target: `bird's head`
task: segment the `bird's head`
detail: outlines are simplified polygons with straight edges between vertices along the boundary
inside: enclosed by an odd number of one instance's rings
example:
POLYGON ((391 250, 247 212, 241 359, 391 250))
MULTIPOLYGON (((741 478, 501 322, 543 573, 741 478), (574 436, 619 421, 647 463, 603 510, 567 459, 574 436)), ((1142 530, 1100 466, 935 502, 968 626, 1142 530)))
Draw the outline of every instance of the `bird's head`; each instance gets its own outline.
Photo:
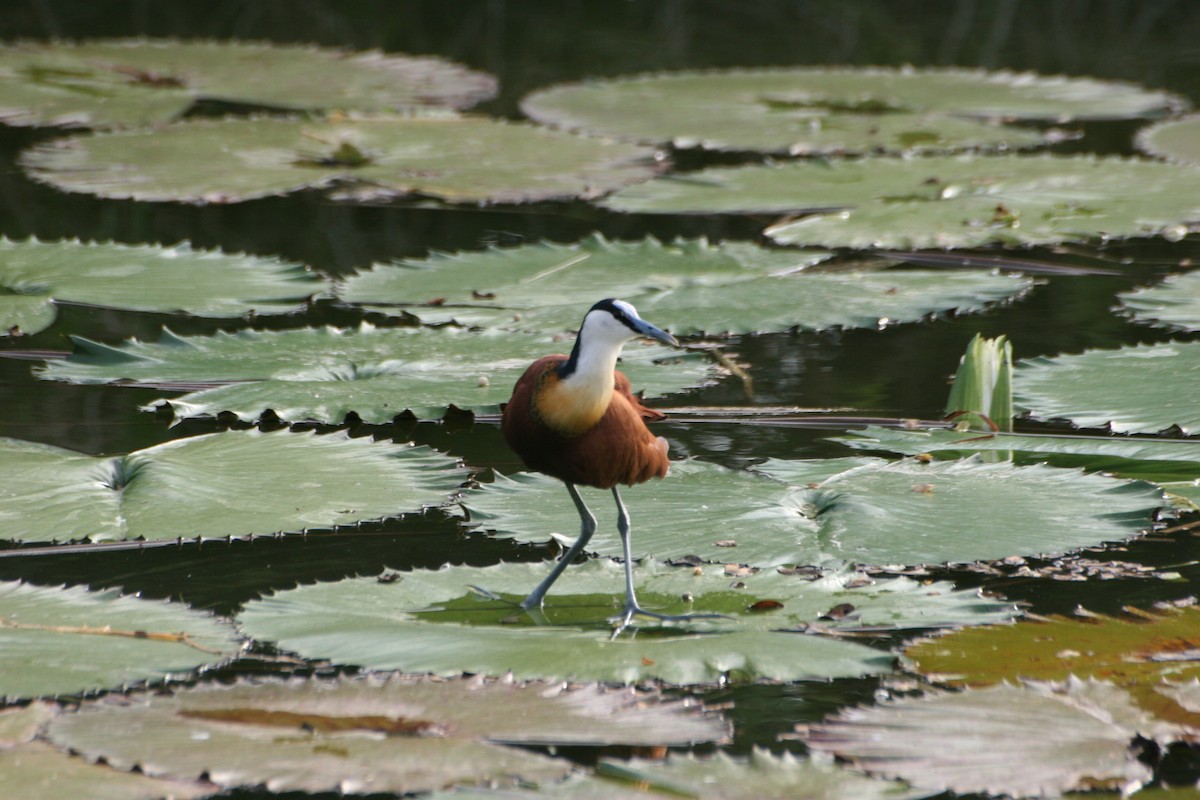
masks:
POLYGON ((675 337, 641 318, 635 308, 629 302, 610 298, 599 301, 591 307, 585 316, 579 332, 579 339, 619 347, 629 340, 643 336, 654 339, 677 348, 679 344, 675 337))

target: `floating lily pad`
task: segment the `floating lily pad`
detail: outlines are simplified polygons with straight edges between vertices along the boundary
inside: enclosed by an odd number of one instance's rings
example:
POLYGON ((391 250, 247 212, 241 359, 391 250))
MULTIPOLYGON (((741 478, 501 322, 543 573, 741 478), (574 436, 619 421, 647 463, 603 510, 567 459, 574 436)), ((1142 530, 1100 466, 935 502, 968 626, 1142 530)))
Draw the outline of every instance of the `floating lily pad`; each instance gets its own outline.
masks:
POLYGON ((619 78, 553 86, 533 93, 522 101, 522 110, 533 119, 548 124, 642 142, 719 150, 754 150, 797 154, 888 151, 940 151, 977 147, 1026 146, 1044 141, 1043 131, 984 123, 983 119, 1014 119, 1062 122, 1074 119, 1112 119, 1161 115, 1187 104, 1182 98, 1129 84, 1096 80, 968 70, 818 69, 804 68, 670 73, 619 78))
POLYGON ((744 243, 711 245, 703 241, 620 243, 594 237, 568 246, 547 243, 434 257, 426 261, 379 267, 346 280, 340 296, 379 311, 395 313, 397 306, 425 321, 552 331, 576 331, 587 304, 621 286, 623 298, 635 304, 643 315, 676 334, 777 331, 792 328, 869 327, 914 320, 942 310, 975 311, 987 303, 1016 296, 1033 284, 1027 278, 970 271, 899 271, 810 272, 805 269, 829 257, 827 253, 768 249, 744 243))
POLYGON ((1185 440, 1100 436, 1063 436, 1040 434, 985 433, 944 429, 918 430, 901 430, 871 426, 834 439, 855 448, 886 451, 908 455, 931 453, 951 458, 978 452, 1007 452, 1024 454, 1026 460, 1038 459, 1060 466, 1077 466, 1155 482, 1189 480, 1200 474, 1200 440, 1185 440))
MULTIPOLYGON (((227 411, 253 421, 269 409, 284 420, 314 419, 339 424, 352 412, 367 422, 386 423, 407 410, 420 418, 442 418, 450 405, 480 413, 497 411, 528 364, 541 355, 570 350, 570 344, 548 335, 519 334, 496 330, 476 333, 456 328, 376 328, 366 323, 357 329, 313 328, 273 331, 244 330, 212 336, 179 337, 166 330, 155 344, 132 340, 116 348, 76 337, 76 350, 67 360, 48 363, 39 373, 43 378, 82 383, 124 382, 218 386, 149 404, 147 410, 168 403, 178 417, 211 416, 227 411)), ((650 398, 709 383, 716 375, 716 367, 705 354, 677 352, 667 348, 627 346, 619 366, 637 389, 650 398)))
POLYGON ((47 445, 0 439, 0 520, 5 539, 40 541, 136 539, 157 540, 232 537, 327 528, 415 512, 442 502, 461 484, 467 474, 454 461, 427 448, 352 438, 342 433, 321 436, 286 432, 230 431, 179 439, 122 456, 107 458, 89 456, 47 445))
POLYGON ((812 730, 807 740, 811 748, 835 753, 870 773, 905 780, 917 787, 967 794, 975 793, 1019 797, 1055 797, 1068 790, 1129 789, 1151 778, 1151 769, 1137 759, 1132 743, 1150 720, 1134 706, 1124 690, 1106 683, 1071 681, 1062 687, 1049 684, 1009 685, 954 693, 935 692, 866 708, 850 709, 812 730))
POLYGON ((141 126, 175 120, 200 99, 278 110, 331 110, 391 111, 436 106, 464 108, 495 95, 496 79, 438 58, 383 54, 376 52, 352 53, 328 48, 231 42, 156 40, 97 40, 84 42, 23 42, 0 48, 0 121, 11 125, 113 127, 141 126))
POLYGON ((731 618, 649 626, 613 639, 606 618, 621 611, 623 566, 606 559, 573 566, 555 584, 542 615, 526 615, 514 605, 547 573, 550 564, 501 564, 485 568, 461 566, 401 573, 394 581, 366 578, 304 586, 249 603, 238 619, 246 633, 307 657, 377 669, 446 675, 511 673, 519 679, 577 680, 628 683, 655 680, 676 684, 706 684, 720 681, 789 680, 865 675, 889 670, 892 662, 888 654, 851 642, 803 634, 797 623, 811 622, 837 604, 862 602, 864 619, 884 621, 886 625, 927 625, 979 615, 993 619, 1012 613, 1005 605, 960 593, 942 598, 947 586, 932 589, 908 582, 846 589, 847 576, 818 584, 772 571, 727 577, 722 567, 675 569, 643 561, 634 571, 642 603, 672 613, 714 610, 731 618), (775 611, 751 608, 764 599, 775 611), (694 601, 681 600, 684 590, 694 594, 694 601), (472 588, 482 585, 493 597, 472 588))
POLYGON ((1134 320, 1160 327, 1188 331, 1200 331, 1200 272, 1192 272, 1184 274, 1168 276, 1161 284, 1124 293, 1120 297, 1124 310, 1132 315, 1134 320))
POLYGON ((1172 161, 1196 164, 1200 164, 1200 115, 1193 115, 1156 124, 1141 131, 1136 140, 1139 148, 1153 155, 1160 156, 1172 161))
POLYGON ((946 156, 912 159, 869 158, 850 161, 788 163, 776 165, 713 168, 678 176, 668 176, 623 190, 603 201, 610 209, 640 213, 813 213, 800 219, 780 221, 765 231, 774 242, 832 247, 903 249, 975 247, 993 244, 1026 245, 1154 235, 1182 236, 1190 223, 1200 222, 1200 168, 1117 158, 1033 156, 946 156), (1130 185, 1145 191, 1128 192, 1130 185))
POLYGON ((231 317, 249 314, 267 315, 301 310, 305 299, 324 290, 325 283, 302 266, 275 259, 192 249, 186 245, 171 247, 66 242, 14 241, 0 238, 0 333, 34 333, 54 322, 56 303, 73 303, 138 310, 183 313, 209 317, 231 317))
POLYGON ((5 791, 15 798, 36 798, 40 800, 77 800, 85 797, 89 800, 187 800, 210 796, 219 789, 210 783, 167 780, 149 777, 137 773, 120 771, 71 756, 43 742, 32 742, 12 749, 0 749, 0 770, 3 774, 5 791))
POLYGON ((490 119, 443 114, 334 120, 260 119, 185 122, 149 131, 128 131, 58 139, 25 151, 20 160, 31 176, 65 191, 136 200, 205 203, 229 203, 340 184, 370 188, 374 198, 425 195, 462 203, 523 202, 599 196, 626 184, 651 177, 659 170, 651 150, 490 119))
POLYGON ((1090 350, 1081 354, 1032 359, 1021 362, 1016 369, 1013 382, 1016 405, 1026 408, 1036 417, 1065 419, 1080 427, 1108 427, 1117 433, 1156 433, 1176 426, 1186 435, 1200 429, 1200 407, 1194 401, 1195 377, 1200 371, 1200 342, 1170 342, 1161 344, 1128 346, 1113 350, 1090 350))
MULTIPOLYGON (((1127 538, 1150 526, 1153 511, 1163 504, 1161 492, 1151 485, 1037 465, 986 464, 975 460, 926 464, 911 459, 892 463, 877 459, 864 462, 771 460, 758 468, 775 479, 697 462, 675 462, 668 478, 637 486, 622 493, 632 517, 634 555, 669 559, 693 554, 706 560, 764 566, 791 564, 837 565, 849 562, 877 566, 990 560, 1012 555, 1050 554, 1127 538)), ((474 525, 526 541, 573 540, 579 528, 578 516, 559 480, 525 472, 466 492, 462 500, 474 525)), ((621 555, 610 494, 581 488, 600 524, 588 550, 607 556, 621 555)))
MULTIPOLYGON (((572 771, 570 762, 491 743, 491 730, 514 732, 518 739, 550 731, 549 739, 568 728, 592 736, 629 729, 639 713, 660 730, 666 720, 662 709, 636 709, 626 694, 606 694, 594 688, 549 693, 546 687, 455 683, 442 687, 404 681, 343 680, 334 682, 298 681, 203 685, 171 695, 157 695, 116 702, 99 702, 58 718, 47 733, 55 743, 122 769, 138 768, 147 775, 192 779, 202 775, 222 787, 261 786, 270 791, 338 792, 347 794, 406 793, 428 791, 459 783, 504 785, 560 779, 572 771)), ((701 725, 680 720, 680 727, 719 735, 720 725, 701 725)))
POLYGON ((9 699, 93 692, 105 689, 119 689, 148 682, 160 682, 232 660, 241 649, 232 627, 209 614, 193 610, 182 604, 142 600, 115 590, 92 592, 83 587, 37 587, 19 582, 0 582, 0 696, 9 699))

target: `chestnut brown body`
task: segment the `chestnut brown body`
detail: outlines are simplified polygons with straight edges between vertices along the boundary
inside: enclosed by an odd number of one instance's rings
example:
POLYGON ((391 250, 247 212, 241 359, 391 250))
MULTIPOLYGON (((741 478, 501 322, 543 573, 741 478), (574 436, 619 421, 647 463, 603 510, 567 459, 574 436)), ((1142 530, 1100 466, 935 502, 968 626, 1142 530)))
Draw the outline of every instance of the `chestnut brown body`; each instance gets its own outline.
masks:
POLYGON ((551 475, 569 483, 610 489, 619 484, 631 485, 666 476, 669 465, 666 440, 652 434, 645 421, 664 418, 663 414, 644 407, 631 390, 629 380, 619 371, 612 371, 612 387, 605 401, 579 404, 559 374, 559 368, 568 360, 566 355, 549 355, 535 361, 515 384, 512 396, 503 412, 501 430, 507 442, 529 469, 551 475))

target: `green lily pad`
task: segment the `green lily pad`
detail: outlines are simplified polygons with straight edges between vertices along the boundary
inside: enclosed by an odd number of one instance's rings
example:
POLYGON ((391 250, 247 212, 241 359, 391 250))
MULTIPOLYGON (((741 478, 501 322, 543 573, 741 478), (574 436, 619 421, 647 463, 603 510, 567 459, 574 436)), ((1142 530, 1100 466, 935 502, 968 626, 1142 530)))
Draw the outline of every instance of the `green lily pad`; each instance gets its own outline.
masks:
POLYGON ((200 685, 186 691, 92 704, 52 721, 47 736, 59 745, 123 769, 139 768, 146 775, 187 780, 203 776, 220 787, 261 786, 272 792, 409 793, 433 790, 457 783, 508 784, 559 779, 571 772, 570 762, 489 742, 488 723, 502 730, 535 731, 556 708, 561 720, 549 722, 552 731, 566 728, 572 716, 576 731, 589 725, 611 729, 621 724, 604 723, 604 712, 619 720, 629 700, 613 702, 595 689, 558 693, 558 698, 540 697, 548 687, 480 686, 474 692, 460 681, 448 689, 406 682, 371 680, 295 681, 200 685), (435 703, 448 692, 454 700, 448 705, 435 703), (534 718, 524 721, 522 710, 532 710, 534 718))
MULTIPOLYGON (((350 412, 371 423, 388 423, 406 410, 420 418, 442 418, 450 405, 479 413, 496 413, 529 363, 542 355, 570 350, 570 344, 548 335, 520 334, 497 330, 476 333, 457 328, 376 328, 366 323, 357 329, 311 328, 276 331, 245 330, 212 336, 179 337, 166 330, 155 344, 132 340, 116 348, 76 337, 76 350, 67 360, 50 362, 38 372, 42 378, 80 383, 231 384, 152 402, 146 411, 167 403, 178 418, 233 413, 243 420, 256 420, 268 409, 284 420, 312 419, 340 424, 350 412)), ((706 384, 718 374, 715 364, 703 353, 683 353, 660 347, 628 347, 619 366, 637 389, 650 398, 706 384)))
POLYGON ((944 458, 955 458, 978 452, 995 452, 1021 454, 1024 462, 1045 461, 1057 466, 1074 466, 1159 483, 1194 479, 1200 472, 1200 440, 1178 440, 1103 436, 1067 436, 997 432, 960 431, 945 429, 904 430, 870 426, 832 439, 858 449, 886 451, 905 455, 936 454, 944 458))
POLYGON ((725 613, 730 619, 703 619, 645 627, 614 639, 606 618, 620 611, 623 567, 606 559, 573 566, 555 584, 542 614, 524 615, 515 605, 548 571, 550 564, 501 564, 485 568, 454 566, 399 574, 394 581, 366 578, 304 586, 249 603, 238 618, 244 632, 300 655, 368 668, 443 675, 512 673, 516 678, 631 683, 654 680, 677 684, 706 684, 721 681, 792 680, 873 674, 892 668, 888 654, 848 641, 802 634, 798 622, 818 624, 817 617, 840 603, 863 603, 863 618, 884 620, 886 625, 928 625, 979 615, 995 620, 1012 613, 1004 605, 961 593, 942 598, 947 586, 930 589, 911 582, 847 589, 851 575, 813 584, 799 576, 765 572, 729 577, 721 567, 672 569, 650 562, 639 563, 634 572, 641 602, 669 613, 699 611, 725 613), (774 611, 751 607, 764 600, 774 611), (682 599, 684 590, 694 594, 693 600, 682 599), (482 594, 472 586, 483 586, 491 595, 482 594))
POLYGON ((575 332, 587 304, 621 286, 622 296, 658 325, 680 335, 699 333, 735 333, 880 325, 915 320, 942 310, 976 311, 986 303, 1015 297, 1033 284, 1027 278, 970 271, 897 271, 811 272, 806 269, 829 257, 828 253, 769 249, 745 243, 710 244, 700 239, 663 244, 652 239, 623 244, 595 236, 569 246, 547 243, 438 256, 381 267, 347 278, 338 294, 344 299, 384 313, 395 313, 397 306, 425 322, 575 332))
POLYGON ((1193 401, 1194 377, 1200 370, 1200 342, 1169 342, 1160 344, 1128 346, 1113 350, 1090 350, 1081 354, 1024 360, 1017 366, 1013 382, 1016 403, 1041 419, 1065 419, 1080 427, 1107 427, 1117 433, 1154 433, 1176 427, 1186 435, 1200 429, 1200 408, 1193 401))
POLYGON ((23 152, 20 161, 32 177, 64 191, 85 193, 107 198, 200 203, 230 203, 337 184, 369 188, 374 199, 424 195, 459 203, 514 203, 599 196, 626 184, 650 178, 659 170, 649 149, 566 134, 532 126, 477 117, 429 114, 404 117, 349 118, 336 120, 254 119, 185 122, 147 131, 127 131, 58 139, 23 152))
POLYGON ((913 644, 905 652, 913 667, 931 678, 955 686, 981 686, 1020 680, 1062 681, 1071 676, 1109 681, 1126 689, 1134 704, 1162 724, 1200 730, 1200 708, 1177 695, 1175 688, 1200 678, 1200 665, 1187 656, 1200 647, 1200 607, 1140 611, 1122 619, 1088 613, 1073 617, 1055 615, 1008 626, 970 628, 913 644))
POLYGON ((437 58, 382 54, 378 52, 351 53, 328 48, 235 42, 151 40, 98 40, 82 42, 23 42, 0 48, 0 121, 10 125, 112 127, 143 126, 175 120, 200 99, 278 110, 332 110, 391 111, 435 106, 464 108, 495 95, 495 78, 437 58))
POLYGON ((982 794, 1021 797, 1055 797, 1068 790, 1129 789, 1151 778, 1151 769, 1139 761, 1130 743, 1143 731, 1149 717, 1135 708, 1124 690, 1105 683, 1071 681, 1062 687, 1049 684, 1009 685, 953 693, 939 692, 896 700, 873 707, 850 709, 812 730, 807 741, 811 748, 837 754, 869 773, 905 780, 917 787, 966 794, 982 794))
POLYGON ((3 774, 5 790, 14 798, 36 798, 40 800, 77 800, 85 797, 89 800, 184 800, 211 796, 218 789, 213 784, 170 780, 149 777, 136 773, 119 771, 103 765, 89 763, 81 758, 71 756, 39 740, 10 749, 0 749, 0 770, 3 774))
POLYGON ((284 432, 265 434, 253 430, 224 432, 178 439, 126 455, 109 458, 89 456, 50 446, 8 439, 0 442, 0 515, 5 538, 26 541, 223 538, 327 528, 421 511, 424 506, 442 503, 467 477, 454 461, 430 449, 348 437, 344 432, 322 436, 284 432))
POLYGON ((617 78, 554 86, 532 93, 521 102, 523 112, 542 123, 648 143, 719 150, 751 150, 797 154, 890 151, 942 151, 977 147, 1028 146, 1046 141, 1040 130, 987 124, 983 119, 1016 119, 1061 122, 1073 119, 1111 119, 1162 115, 1187 103, 1182 98, 1124 83, 1113 83, 1085 78, 1045 77, 1028 74, 939 69, 923 70, 801 68, 670 73, 617 78))
POLYGON ((192 249, 188 244, 171 247, 65 242, 16 241, 0 238, 0 332, 32 334, 49 326, 56 319, 55 303, 73 303, 138 310, 182 313, 208 317, 279 314, 300 310, 308 297, 323 292, 327 284, 301 266, 276 259, 192 249))
POLYGON ((164 681, 233 660, 242 648, 231 626, 209 614, 175 603, 142 600, 115 590, 92 592, 83 587, 38 587, 18 582, 0 582, 0 698, 11 699, 85 693, 164 681))
POLYGON ((1145 129, 1138 134, 1136 141, 1138 147, 1144 151, 1176 162, 1200 164, 1200 115, 1193 115, 1158 123, 1145 129))
POLYGON ((1117 158, 1037 156, 947 156, 912 159, 871 158, 833 162, 798 162, 775 165, 713 168, 680 176, 667 176, 622 190, 602 202, 613 210, 640 213, 771 213, 812 212, 809 216, 777 223, 765 231, 775 242, 833 247, 901 249, 978 247, 988 245, 1029 245, 1153 235, 1183 236, 1189 223, 1200 221, 1200 168, 1117 158), (1140 186, 1144 191, 1129 193, 1128 186, 1140 186))
MULTIPOLYGON (((1011 555, 1050 554, 1128 538, 1151 525, 1153 511, 1164 504, 1160 491, 1151 485, 1037 465, 986 464, 975 460, 926 464, 911 459, 892 463, 878 460, 769 461, 758 468, 771 478, 697 462, 675 462, 669 477, 626 490, 623 497, 631 513, 633 554, 666 559, 694 555, 709 561, 742 563, 762 567, 790 564, 838 565, 850 562, 879 567, 999 559, 1011 555)), ((524 541, 573 540, 579 528, 578 516, 559 480, 525 472, 466 492, 462 499, 473 525, 524 541)), ((609 493, 580 488, 600 522, 588 550, 615 558, 622 552, 609 493)))
POLYGON ((1137 321, 1156 326, 1175 330, 1194 331, 1200 330, 1200 271, 1169 276, 1156 286, 1142 288, 1121 294, 1122 308, 1137 321))

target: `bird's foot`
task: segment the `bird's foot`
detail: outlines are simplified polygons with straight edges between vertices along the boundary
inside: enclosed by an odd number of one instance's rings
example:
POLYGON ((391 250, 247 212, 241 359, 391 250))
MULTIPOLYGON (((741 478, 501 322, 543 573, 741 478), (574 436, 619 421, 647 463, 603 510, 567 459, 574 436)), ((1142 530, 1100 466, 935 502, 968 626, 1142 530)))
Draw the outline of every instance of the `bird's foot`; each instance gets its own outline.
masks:
POLYGON ((634 617, 640 616, 667 622, 686 621, 701 619, 730 619, 727 615, 716 613, 702 612, 683 614, 667 614, 646 610, 635 602, 628 602, 621 614, 608 618, 614 629, 612 637, 614 639, 628 627, 632 624, 634 617))

